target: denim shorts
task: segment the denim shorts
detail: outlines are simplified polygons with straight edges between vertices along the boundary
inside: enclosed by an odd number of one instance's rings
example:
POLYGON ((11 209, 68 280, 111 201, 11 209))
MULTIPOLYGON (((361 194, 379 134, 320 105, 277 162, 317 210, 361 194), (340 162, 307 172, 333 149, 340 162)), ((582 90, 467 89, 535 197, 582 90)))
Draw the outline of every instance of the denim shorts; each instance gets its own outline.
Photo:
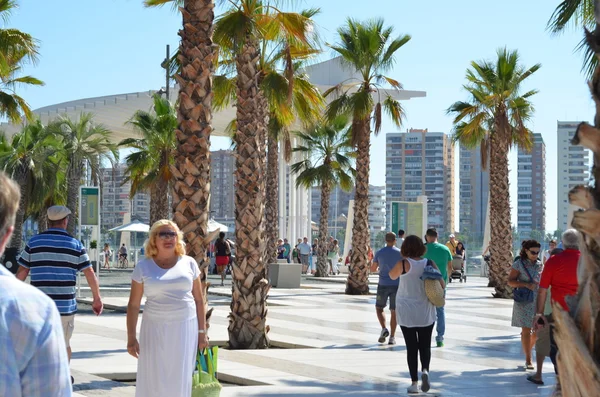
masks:
POLYGON ((390 310, 395 310, 396 306, 396 294, 398 289, 398 285, 388 286, 382 285, 378 285, 377 290, 376 307, 381 308, 386 308, 388 297, 390 301, 390 310))

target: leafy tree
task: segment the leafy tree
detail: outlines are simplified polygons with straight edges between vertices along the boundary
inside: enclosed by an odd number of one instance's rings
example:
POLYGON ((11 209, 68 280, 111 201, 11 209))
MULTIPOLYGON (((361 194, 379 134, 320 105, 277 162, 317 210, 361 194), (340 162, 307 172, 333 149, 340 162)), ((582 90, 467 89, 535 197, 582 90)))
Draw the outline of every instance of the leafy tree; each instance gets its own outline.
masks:
POLYGON ((128 123, 133 129, 141 134, 141 138, 129 138, 120 142, 119 146, 129 147, 137 150, 127 156, 125 160, 127 165, 125 183, 131 180, 130 200, 140 191, 150 191, 150 225, 161 219, 170 219, 169 200, 169 188, 173 178, 171 168, 174 164, 177 147, 175 132, 178 124, 175 110, 167 100, 155 95, 153 99, 154 108, 152 113, 146 111, 138 110, 128 123))
POLYGON ((73 120, 66 116, 62 116, 48 125, 49 131, 54 135, 62 138, 61 156, 68 159, 66 174, 67 178, 67 200, 66 205, 73 214, 67 228, 69 234, 74 235, 78 224, 78 213, 79 191, 86 166, 89 169, 94 179, 99 178, 99 170, 102 162, 107 161, 114 165, 120 156, 116 144, 111 143, 111 131, 102 125, 93 122, 93 113, 80 113, 78 120, 73 120))
POLYGON ((328 277, 328 263, 327 256, 329 236, 328 227, 330 196, 332 189, 339 184, 345 191, 350 191, 353 186, 352 176, 355 172, 352 157, 352 147, 348 131, 348 117, 341 116, 330 123, 318 125, 305 133, 297 133, 301 141, 300 145, 292 151, 303 154, 305 159, 292 165, 291 172, 298 174, 297 186, 311 187, 319 184, 321 191, 321 204, 320 211, 318 252, 316 277, 328 277))
POLYGON ((52 180, 57 173, 57 155, 61 147, 60 143, 39 120, 27 124, 9 140, 4 135, 0 135, 0 170, 4 171, 15 180, 20 187, 21 199, 15 222, 15 232, 8 247, 20 250, 22 241, 22 226, 31 212, 31 206, 36 204, 35 201, 30 201, 35 191, 40 192, 39 186, 43 186, 47 180, 52 180))
POLYGON ((368 221, 370 152, 371 131, 371 122, 376 135, 381 130, 383 109, 387 112, 396 126, 400 127, 404 112, 399 101, 382 89, 382 84, 387 84, 397 90, 401 89, 401 83, 384 75, 393 67, 397 51, 410 40, 410 36, 406 35, 392 38, 393 28, 384 26, 383 19, 374 19, 363 23, 349 18, 345 25, 338 29, 338 43, 330 46, 337 54, 341 55, 343 63, 351 70, 358 73, 359 79, 348 79, 324 93, 326 97, 334 93, 338 94, 330 103, 325 114, 331 121, 341 114, 346 114, 352 117, 351 137, 357 153, 357 169, 354 215, 354 222, 352 232, 352 253, 351 257, 352 269, 348 276, 346 294, 368 294, 368 253, 370 234, 368 221))
POLYGON ((269 344, 266 322, 266 301, 269 289, 264 258, 265 250, 265 224, 264 220, 265 198, 265 170, 267 127, 267 120, 269 113, 269 101, 261 87, 263 77, 259 61, 264 50, 259 44, 264 37, 292 37, 300 42, 307 42, 306 34, 312 22, 301 14, 282 11, 259 0, 239 0, 230 2, 232 6, 215 21, 214 39, 219 45, 230 54, 235 69, 236 79, 236 128, 235 133, 236 169, 235 173, 236 183, 235 207, 236 215, 236 259, 232 273, 233 287, 229 333, 229 344, 233 349, 266 348, 269 344))
POLYGON ((512 242, 515 236, 511 233, 508 156, 510 148, 514 145, 530 150, 532 143, 532 134, 526 125, 533 113, 533 106, 529 99, 538 91, 532 90, 521 94, 522 83, 541 67, 538 63, 529 69, 520 64, 518 52, 502 48, 497 50, 497 58, 494 62, 486 61, 472 62, 466 73, 466 82, 465 88, 469 96, 468 101, 458 101, 451 105, 447 112, 454 115, 454 139, 469 148, 481 147, 482 165, 487 166, 489 157, 490 186, 494 186, 495 194, 490 196, 490 219, 491 239, 494 243, 490 245, 491 260, 489 272, 491 284, 496 287, 495 297, 512 298, 512 290, 507 283, 512 260, 512 242))

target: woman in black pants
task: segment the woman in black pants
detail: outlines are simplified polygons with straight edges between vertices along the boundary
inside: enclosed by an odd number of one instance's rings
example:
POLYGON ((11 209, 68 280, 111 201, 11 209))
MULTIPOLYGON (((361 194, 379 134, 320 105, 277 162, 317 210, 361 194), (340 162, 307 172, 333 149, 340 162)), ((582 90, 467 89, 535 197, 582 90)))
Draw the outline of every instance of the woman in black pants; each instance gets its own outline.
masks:
MULTIPOLYGON (((426 392, 430 389, 429 376, 429 368, 431 356, 431 339, 433 327, 436 319, 436 309, 429 301, 425 293, 424 282, 420 279, 428 260, 421 258, 426 249, 422 241, 419 237, 412 235, 406 238, 401 247, 402 260, 390 271, 389 276, 393 279, 399 278, 399 286, 396 296, 396 317, 402 331, 406 345, 408 363, 412 384, 408 389, 408 393, 419 393, 418 380, 418 360, 420 355, 422 373, 421 378, 421 391, 426 392)), ((444 281, 440 280, 441 285, 445 288, 444 281)), ((436 268, 435 263, 429 262, 436 268)))

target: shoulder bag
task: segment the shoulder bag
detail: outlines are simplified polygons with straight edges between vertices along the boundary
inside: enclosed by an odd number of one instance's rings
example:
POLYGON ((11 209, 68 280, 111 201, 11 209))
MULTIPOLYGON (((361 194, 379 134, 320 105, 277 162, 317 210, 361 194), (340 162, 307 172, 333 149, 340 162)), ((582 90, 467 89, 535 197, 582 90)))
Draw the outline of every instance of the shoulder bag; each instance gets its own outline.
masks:
MULTIPOLYGON (((534 291, 531 290, 525 287, 519 287, 513 289, 513 298, 515 302, 522 303, 530 303, 534 301, 534 291)), ((534 281, 525 264, 521 259, 521 263, 525 271, 529 277, 532 284, 534 281)))

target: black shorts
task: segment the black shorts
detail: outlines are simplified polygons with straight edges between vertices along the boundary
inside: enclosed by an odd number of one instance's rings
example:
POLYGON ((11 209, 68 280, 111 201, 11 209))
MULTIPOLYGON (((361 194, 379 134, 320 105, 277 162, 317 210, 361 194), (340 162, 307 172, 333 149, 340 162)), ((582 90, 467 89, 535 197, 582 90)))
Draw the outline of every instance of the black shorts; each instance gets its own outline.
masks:
POLYGON ((398 289, 398 285, 390 286, 378 285, 377 290, 376 307, 384 309, 387 305, 388 297, 390 301, 390 310, 395 310, 396 306, 396 294, 398 289))

